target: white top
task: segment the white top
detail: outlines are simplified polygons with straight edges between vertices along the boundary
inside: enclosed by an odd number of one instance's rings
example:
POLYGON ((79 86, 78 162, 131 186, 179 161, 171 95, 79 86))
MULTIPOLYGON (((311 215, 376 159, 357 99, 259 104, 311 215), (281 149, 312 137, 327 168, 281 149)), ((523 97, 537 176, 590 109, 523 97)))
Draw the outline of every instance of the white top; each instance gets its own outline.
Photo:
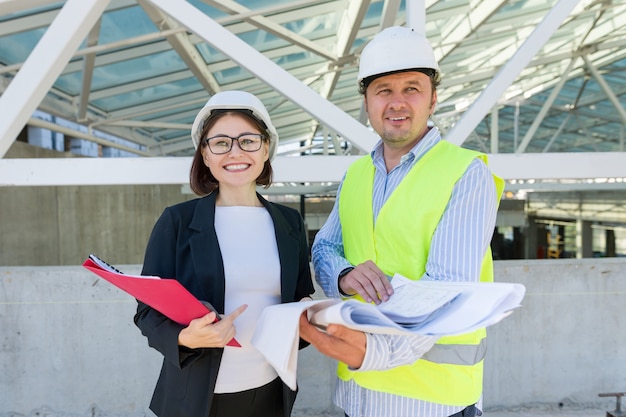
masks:
POLYGON ((280 265, 273 221, 264 207, 234 206, 230 207, 216 206, 215 219, 215 227, 224 265, 225 279, 225 313, 228 314, 241 305, 246 303, 249 307, 235 320, 236 338, 242 347, 225 347, 218 375, 215 392, 220 393, 238 392, 262 386, 276 378, 277 373, 258 351, 250 343, 258 318, 265 307, 280 303, 280 265))

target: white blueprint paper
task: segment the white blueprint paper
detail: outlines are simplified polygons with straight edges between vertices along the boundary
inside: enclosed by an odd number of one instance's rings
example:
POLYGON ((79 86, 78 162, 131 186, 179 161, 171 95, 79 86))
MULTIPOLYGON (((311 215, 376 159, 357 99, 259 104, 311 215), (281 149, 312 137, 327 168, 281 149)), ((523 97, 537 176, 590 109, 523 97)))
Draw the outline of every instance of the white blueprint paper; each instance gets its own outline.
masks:
POLYGON ((434 336, 457 335, 495 324, 503 319, 520 306, 526 289, 522 284, 506 283, 469 283, 430 281, 411 281, 397 274, 391 282, 397 290, 390 302, 383 303, 383 308, 355 300, 326 299, 274 305, 265 308, 259 320, 251 342, 275 369, 281 378, 292 390, 296 390, 296 379, 299 336, 299 316, 306 310, 311 323, 323 328, 332 323, 342 324, 350 328, 371 333, 394 334, 417 334, 434 336), (395 322, 387 316, 395 312, 394 318, 401 318, 401 322, 395 322))

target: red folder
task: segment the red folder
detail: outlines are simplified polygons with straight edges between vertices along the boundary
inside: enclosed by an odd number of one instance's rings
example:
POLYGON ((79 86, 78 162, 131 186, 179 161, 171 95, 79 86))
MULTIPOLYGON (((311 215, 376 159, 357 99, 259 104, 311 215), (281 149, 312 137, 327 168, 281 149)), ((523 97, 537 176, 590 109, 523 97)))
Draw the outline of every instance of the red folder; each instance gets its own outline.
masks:
MULTIPOLYGON (((139 276, 125 274, 96 256, 92 254, 82 263, 84 267, 119 288, 178 323, 187 326, 192 320, 208 314, 211 310, 217 312, 210 304, 206 305, 193 296, 181 283, 174 279, 164 279, 154 276, 139 276)), ((228 346, 240 347, 241 345, 233 338, 228 344, 228 346)), ((219 321, 220 317, 218 313, 215 321, 219 321)))

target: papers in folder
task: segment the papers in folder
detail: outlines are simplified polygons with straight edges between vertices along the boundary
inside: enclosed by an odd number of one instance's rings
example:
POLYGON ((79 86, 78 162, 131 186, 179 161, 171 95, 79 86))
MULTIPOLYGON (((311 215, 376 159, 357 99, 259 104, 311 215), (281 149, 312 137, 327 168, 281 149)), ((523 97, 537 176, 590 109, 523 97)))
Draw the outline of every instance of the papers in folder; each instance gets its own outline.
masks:
POLYGON ((311 323, 324 327, 331 323, 338 323, 354 329, 372 333, 397 334, 418 334, 430 336, 442 336, 462 334, 497 323, 521 305, 526 290, 522 284, 506 283, 471 283, 432 281, 412 281, 396 273, 391 282, 395 292, 389 301, 377 305, 365 303, 354 300, 339 301, 309 315, 311 323))
MULTIPOLYGON (((128 275, 123 273, 103 260, 92 254, 84 262, 82 266, 146 304, 178 323, 186 326, 194 319, 202 317, 211 311, 209 304, 205 304, 193 296, 181 283, 174 279, 164 279, 154 276, 128 275)), ((227 346, 240 347, 239 343, 233 338, 227 346)), ((216 322, 220 319, 220 315, 216 315, 216 322)))
POLYGON ((265 308, 258 322, 251 344, 261 352, 287 385, 295 390, 299 333, 299 315, 306 310, 310 322, 324 329, 331 323, 343 324, 347 327, 365 332, 382 334, 440 336, 461 334, 498 323, 520 306, 526 290, 522 284, 510 283, 468 283, 432 281, 412 281, 396 273, 391 282, 395 290, 390 300, 378 306, 351 299, 347 300, 329 299, 273 305, 265 308))

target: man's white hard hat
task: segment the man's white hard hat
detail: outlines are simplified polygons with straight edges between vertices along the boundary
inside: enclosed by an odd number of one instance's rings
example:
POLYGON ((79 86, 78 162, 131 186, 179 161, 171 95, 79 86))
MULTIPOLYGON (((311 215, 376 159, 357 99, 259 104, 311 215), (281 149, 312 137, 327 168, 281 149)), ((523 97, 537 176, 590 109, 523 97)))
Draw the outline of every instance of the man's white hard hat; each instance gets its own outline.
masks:
POLYGON ((385 29, 376 35, 364 48, 360 57, 358 80, 359 85, 363 85, 363 81, 371 77, 414 69, 433 69, 437 82, 440 76, 440 70, 431 45, 425 36, 407 27, 394 26, 385 29))
POLYGON ((264 123, 267 128, 269 135, 269 157, 271 161, 276 153, 278 141, 278 135, 276 129, 272 123, 268 112, 266 108, 258 98, 252 94, 244 91, 231 90, 219 92, 212 96, 197 115, 192 126, 191 133, 192 140, 195 148, 198 147, 201 141, 201 135, 204 123, 214 110, 250 110, 253 116, 264 123))

